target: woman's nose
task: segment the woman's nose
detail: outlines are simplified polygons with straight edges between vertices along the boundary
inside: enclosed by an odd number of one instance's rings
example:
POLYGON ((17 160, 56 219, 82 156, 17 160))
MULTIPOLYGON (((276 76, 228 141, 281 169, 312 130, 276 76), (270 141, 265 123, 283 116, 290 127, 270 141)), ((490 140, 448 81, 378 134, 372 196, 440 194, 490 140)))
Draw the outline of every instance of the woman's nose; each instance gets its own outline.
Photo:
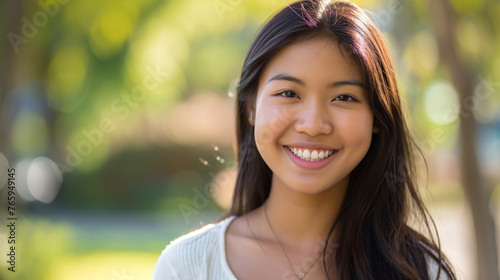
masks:
POLYGON ((295 126, 296 131, 306 133, 311 136, 316 136, 322 134, 330 134, 333 130, 333 124, 330 118, 327 106, 316 104, 316 102, 309 102, 309 104, 305 104, 302 106, 297 114, 298 114, 297 122, 295 126))

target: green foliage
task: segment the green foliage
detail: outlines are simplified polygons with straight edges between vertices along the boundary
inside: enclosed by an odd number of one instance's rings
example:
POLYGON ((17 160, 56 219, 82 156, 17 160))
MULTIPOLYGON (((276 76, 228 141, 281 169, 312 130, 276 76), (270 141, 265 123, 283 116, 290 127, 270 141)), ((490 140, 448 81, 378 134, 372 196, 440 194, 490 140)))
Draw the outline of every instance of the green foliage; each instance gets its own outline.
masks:
POLYGON ((55 264, 61 259, 70 254, 71 250, 71 245, 75 243, 73 230, 68 224, 57 224, 44 220, 34 219, 23 217, 17 221, 16 250, 17 257, 16 262, 16 272, 13 273, 2 267, 0 274, 5 279, 45 279, 47 271, 47 267, 55 264))

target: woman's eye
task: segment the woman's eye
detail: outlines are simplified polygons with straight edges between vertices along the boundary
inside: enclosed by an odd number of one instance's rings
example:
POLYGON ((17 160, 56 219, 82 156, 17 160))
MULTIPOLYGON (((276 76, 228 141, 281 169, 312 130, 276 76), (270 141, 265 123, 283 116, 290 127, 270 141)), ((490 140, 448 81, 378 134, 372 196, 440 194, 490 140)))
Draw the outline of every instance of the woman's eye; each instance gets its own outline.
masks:
POLYGON ((289 98, 293 98, 297 97, 296 93, 295 93, 292 91, 284 91, 280 93, 281 96, 289 98))
POLYGON ((334 101, 338 100, 336 101, 341 101, 345 102, 350 101, 355 101, 355 99, 348 95, 343 94, 338 96, 334 99, 334 101))

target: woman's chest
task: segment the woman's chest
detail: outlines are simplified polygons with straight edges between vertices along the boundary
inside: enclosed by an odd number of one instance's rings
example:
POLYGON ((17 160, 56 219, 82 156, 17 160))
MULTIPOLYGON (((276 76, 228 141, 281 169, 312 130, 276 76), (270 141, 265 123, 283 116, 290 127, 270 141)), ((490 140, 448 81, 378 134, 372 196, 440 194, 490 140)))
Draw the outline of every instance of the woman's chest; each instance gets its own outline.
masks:
POLYGON ((233 236, 229 233, 226 237, 226 255, 229 268, 238 280, 270 279, 289 280, 298 280, 300 274, 304 274, 303 280, 326 280, 321 258, 317 259, 306 255, 301 255, 289 256, 290 262, 287 259, 284 252, 272 244, 260 244, 254 240, 238 236, 233 236))

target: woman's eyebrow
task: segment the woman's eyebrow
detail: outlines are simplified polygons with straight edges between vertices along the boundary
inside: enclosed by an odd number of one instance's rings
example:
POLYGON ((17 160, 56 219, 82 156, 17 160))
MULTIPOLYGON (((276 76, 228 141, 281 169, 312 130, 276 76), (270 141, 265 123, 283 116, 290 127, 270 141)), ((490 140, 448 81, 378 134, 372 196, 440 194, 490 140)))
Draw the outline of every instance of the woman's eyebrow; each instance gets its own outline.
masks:
POLYGON ((329 88, 334 87, 345 85, 351 85, 358 86, 364 89, 365 88, 364 84, 360 81, 356 80, 340 80, 342 81, 337 81, 332 83, 328 85, 329 88))
POLYGON ((269 79, 267 83, 270 83, 271 81, 278 80, 282 80, 294 82, 302 86, 305 86, 305 82, 299 79, 289 75, 285 74, 279 74, 269 79))
MULTIPOLYGON (((279 74, 269 79, 267 83, 270 83, 271 81, 278 80, 282 80, 294 82, 302 86, 306 86, 305 82, 295 77, 285 74, 279 74)), ((339 80, 341 81, 336 81, 331 83, 326 87, 330 88, 337 87, 337 86, 350 85, 358 86, 364 88, 365 88, 364 84, 360 81, 356 80, 339 80)))

